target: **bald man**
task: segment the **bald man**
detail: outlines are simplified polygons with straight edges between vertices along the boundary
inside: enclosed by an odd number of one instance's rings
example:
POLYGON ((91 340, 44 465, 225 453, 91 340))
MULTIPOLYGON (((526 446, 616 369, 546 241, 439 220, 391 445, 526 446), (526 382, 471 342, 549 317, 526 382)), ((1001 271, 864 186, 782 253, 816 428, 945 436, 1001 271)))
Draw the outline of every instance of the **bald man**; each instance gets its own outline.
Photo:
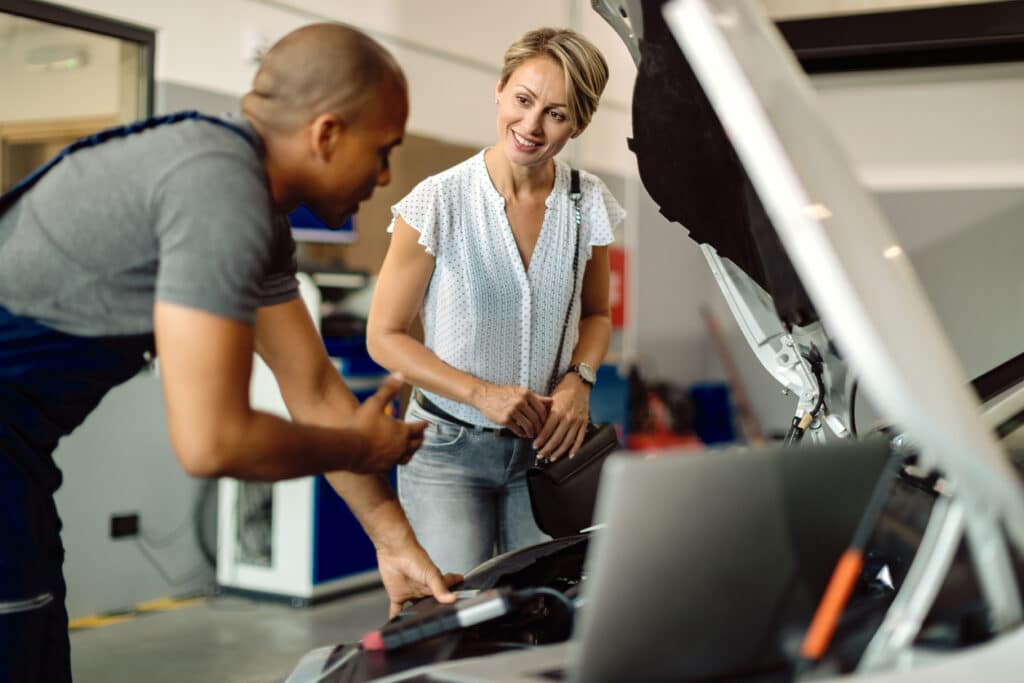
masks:
POLYGON ((442 576, 418 543, 382 473, 409 459, 421 443, 424 424, 407 424, 385 416, 385 406, 402 383, 395 377, 360 407, 332 365, 297 290, 294 247, 284 214, 302 202, 330 224, 341 224, 377 186, 389 183, 388 153, 402 141, 408 110, 406 84, 401 69, 386 50, 362 33, 342 25, 320 23, 291 32, 267 53, 237 119, 215 119, 189 113, 142 123, 87 140, 0 198, 0 683, 71 681, 59 521, 52 497, 62 479, 51 455, 59 439, 79 425, 109 389, 135 375, 158 351, 171 443, 183 470, 194 476, 269 481, 325 473, 373 539, 393 614, 406 599, 428 593, 449 602, 454 575, 442 576), (248 400, 253 351, 274 371, 293 422, 252 409, 248 400))

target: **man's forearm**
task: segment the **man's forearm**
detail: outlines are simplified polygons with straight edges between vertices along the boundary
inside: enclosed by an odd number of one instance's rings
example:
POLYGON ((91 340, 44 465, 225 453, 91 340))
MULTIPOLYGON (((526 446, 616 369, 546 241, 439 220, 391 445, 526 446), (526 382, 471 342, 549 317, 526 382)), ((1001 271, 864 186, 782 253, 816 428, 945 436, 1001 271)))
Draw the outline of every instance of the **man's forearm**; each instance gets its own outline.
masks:
POLYGON ((378 549, 394 547, 415 537, 395 493, 385 478, 379 475, 362 475, 340 471, 327 474, 326 478, 338 494, 342 497, 374 544, 378 549))
MULTIPOLYGON (((326 479, 344 500, 372 541, 378 548, 393 545, 414 536, 396 495, 385 478, 380 475, 335 471, 325 475, 326 479)), ((299 406, 289 407, 296 420, 310 424, 331 427, 345 424, 358 405, 357 401, 336 373, 324 381, 324 393, 299 406)))
POLYGON ((239 418, 232 427, 223 425, 219 440, 211 444, 210 452, 190 458, 198 465, 190 472, 198 476, 228 476, 245 480, 274 481, 311 475, 333 470, 350 469, 358 463, 359 455, 365 447, 364 437, 353 428, 329 428, 308 424, 297 424, 262 411, 252 411, 244 418, 239 418), (290 457, 281 457, 281 453, 288 453, 290 457))

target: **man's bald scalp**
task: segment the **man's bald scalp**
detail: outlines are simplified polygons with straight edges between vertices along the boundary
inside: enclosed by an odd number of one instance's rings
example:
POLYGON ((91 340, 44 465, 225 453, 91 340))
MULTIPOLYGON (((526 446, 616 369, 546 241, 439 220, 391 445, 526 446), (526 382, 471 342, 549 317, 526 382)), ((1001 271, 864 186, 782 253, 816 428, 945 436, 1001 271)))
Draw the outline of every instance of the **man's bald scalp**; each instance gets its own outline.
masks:
POLYGON ((305 26, 289 33, 271 47, 261 62, 250 91, 242 99, 242 111, 275 132, 288 133, 308 123, 322 113, 333 113, 349 124, 357 122, 371 107, 383 87, 395 88, 404 94, 407 87, 403 72, 391 54, 375 40, 353 27, 338 23, 322 23, 305 26))

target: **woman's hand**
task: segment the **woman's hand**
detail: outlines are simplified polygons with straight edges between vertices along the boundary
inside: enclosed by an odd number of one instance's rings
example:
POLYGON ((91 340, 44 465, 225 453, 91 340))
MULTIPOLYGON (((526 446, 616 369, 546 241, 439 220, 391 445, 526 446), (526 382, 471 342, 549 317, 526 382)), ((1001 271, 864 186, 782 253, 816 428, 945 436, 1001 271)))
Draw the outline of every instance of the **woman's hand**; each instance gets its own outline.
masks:
POLYGON ((539 434, 548 416, 549 407, 552 402, 551 398, 542 396, 523 387, 504 385, 485 384, 472 403, 487 419, 509 429, 521 438, 533 438, 539 434))
POLYGON ((569 372, 555 388, 551 398, 552 403, 545 423, 534 443, 538 459, 557 460, 567 454, 571 457, 578 451, 583 442, 589 421, 589 408, 590 388, 575 372, 569 372))

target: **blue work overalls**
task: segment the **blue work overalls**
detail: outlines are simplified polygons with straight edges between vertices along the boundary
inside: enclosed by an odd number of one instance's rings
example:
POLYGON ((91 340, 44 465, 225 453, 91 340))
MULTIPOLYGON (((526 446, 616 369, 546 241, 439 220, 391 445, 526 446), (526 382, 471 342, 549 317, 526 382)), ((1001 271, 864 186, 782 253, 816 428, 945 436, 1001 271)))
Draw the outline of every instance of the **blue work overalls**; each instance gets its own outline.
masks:
MULTIPOLYGON (((0 305, 0 683, 68 683, 71 679, 67 613, 64 605, 65 585, 62 570, 64 552, 60 537, 61 524, 52 496, 61 483, 61 474, 52 457, 59 439, 74 430, 97 405, 108 390, 138 374, 155 351, 152 333, 128 336, 84 337, 66 334, 9 312, 0 305)), ((229 123, 192 112, 183 112, 104 131, 74 143, 0 199, 0 216, 62 158, 81 149, 157 126, 189 119, 201 119, 227 127, 254 144, 247 132, 229 123)))

